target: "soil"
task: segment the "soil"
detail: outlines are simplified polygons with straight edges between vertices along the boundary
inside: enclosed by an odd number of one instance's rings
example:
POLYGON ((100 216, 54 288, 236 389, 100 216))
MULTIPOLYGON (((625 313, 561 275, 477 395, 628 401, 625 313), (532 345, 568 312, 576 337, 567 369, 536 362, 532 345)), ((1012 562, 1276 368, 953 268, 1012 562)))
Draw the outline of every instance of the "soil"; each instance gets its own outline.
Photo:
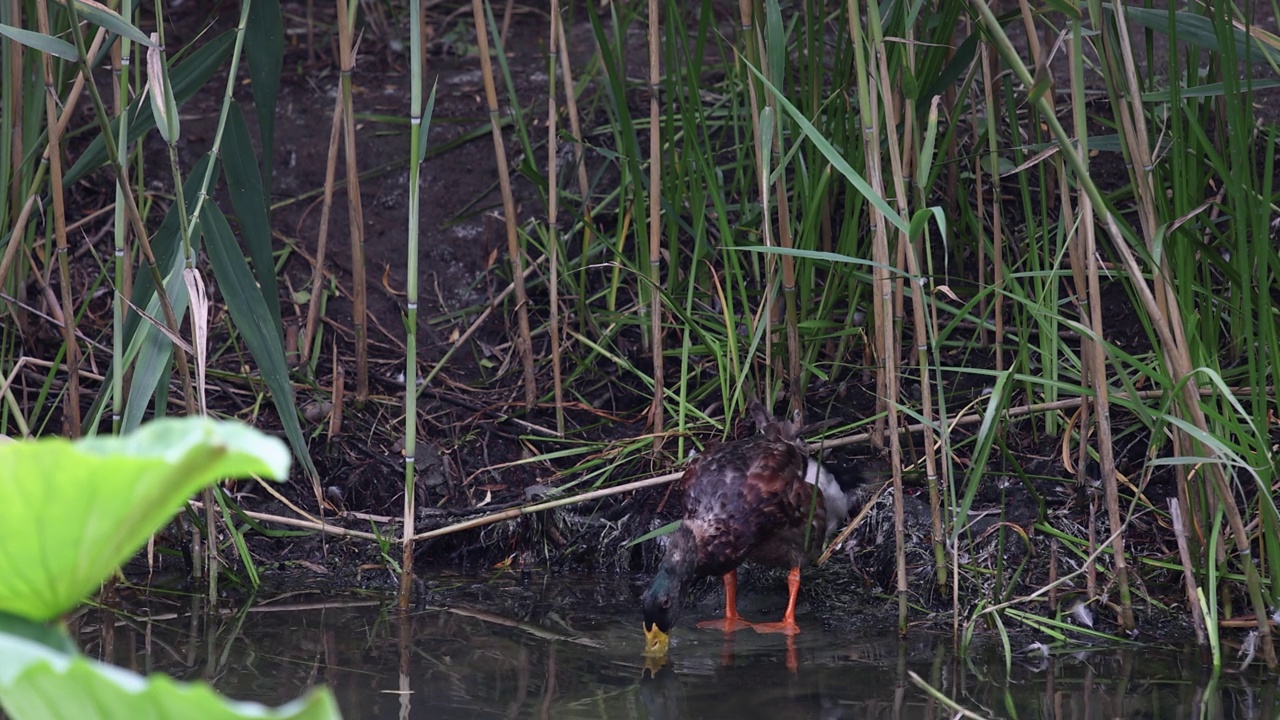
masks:
MULTIPOLYGON (((353 79, 360 115, 357 137, 369 286, 371 399, 365 406, 344 405, 341 433, 327 437, 323 412, 310 420, 311 453, 318 468, 330 522, 368 532, 371 523, 361 515, 399 518, 403 484, 401 403, 407 212, 407 125, 385 119, 409 117, 409 86, 403 17, 385 17, 366 26, 353 79)), ((421 394, 418 460, 419 531, 529 501, 570 480, 553 463, 510 465, 544 449, 524 439, 555 424, 550 407, 521 411, 520 372, 513 346, 514 304, 507 302, 421 394)), ((426 162, 421 246, 420 376, 435 367, 455 338, 510 282, 492 140, 484 131, 426 162)), ((332 60, 333 8, 316 6, 317 44, 307 44, 302 2, 284 2, 289 41, 277 117, 272 222, 280 248, 291 248, 280 276, 285 324, 303 324, 322 210, 330 122, 340 78, 332 60)), ((628 541, 669 521, 678 507, 668 486, 518 519, 417 544, 417 566, 471 569, 530 566, 635 572, 652 567, 660 550, 655 542, 628 546, 628 541)), ((1059 439, 1014 423, 975 498, 973 535, 985 542, 993 582, 1044 584, 1059 550, 1035 523, 1065 526, 1077 537, 1098 499, 1077 486, 1059 458, 1059 439)), ((428 14, 431 36, 428 76, 439 77, 430 141, 436 147, 462 138, 488 124, 469 6, 438 4, 428 14)), ((273 581, 392 588, 397 580, 387 564, 399 551, 368 542, 250 533, 250 548, 273 581)), ((894 589, 892 498, 887 491, 849 545, 805 589, 809 598, 876 598, 894 589)), ((326 307, 327 325, 312 393, 301 383, 296 402, 305 409, 326 401, 336 365, 343 366, 349 392, 355 372, 350 302, 351 258, 346 200, 340 192, 333 203, 326 267, 341 291, 326 307)), ((646 433, 647 393, 599 367, 599 394, 569 408, 568 425, 601 442, 646 433)), ((545 117, 546 11, 524 5, 514 14, 506 50, 513 83, 531 117, 545 117)), ((815 385, 806 401, 825 426, 856 422, 874 413, 874 386, 868 368, 850 363, 844 375, 815 385)), ((919 471, 908 473, 905 503, 913 589, 933 588, 927 486, 919 471)), ((169 48, 182 47, 234 27, 238 11, 234 2, 175 6, 169 48)), ((216 130, 221 92, 203 92, 182 108, 181 163, 190 169, 207 150, 216 130)), ((875 449, 862 445, 832 450, 827 460, 864 469, 868 499, 886 474, 875 449)), ((268 431, 280 429, 269 403, 253 410, 233 391, 212 392, 209 402, 222 414, 250 419, 268 431)), ((1173 552, 1151 520, 1139 518, 1128 534, 1137 551, 1166 556, 1173 552)), ((976 374, 956 375, 945 380, 949 408, 959 408, 984 391, 976 374)), ((1108 318, 1112 342, 1135 351, 1148 347, 1131 316, 1108 318)), ((636 459, 622 472, 636 478, 667 471, 680 461, 670 451, 636 459)), ((100 173, 83 182, 78 198, 86 210, 108 205, 112 186, 100 173)), ((540 212, 539 189, 515 172, 515 200, 523 221, 540 212)), ((282 504, 249 485, 236 496, 245 509, 290 515, 282 504)), ((1131 432, 1120 441, 1124 469, 1142 467, 1145 438, 1131 432)), ((310 482, 298 473, 283 494, 311 511, 317 503, 310 482)), ((973 347, 947 362, 993 368, 991 351, 973 347)), ((584 19, 568 23, 572 46, 586 52, 594 43, 584 19)), ((1145 589, 1177 589, 1172 572, 1142 570, 1145 589)), ((1167 479, 1158 475, 1143 489, 1158 505, 1172 491, 1167 479)), ((164 149, 153 132, 146 146, 154 167, 163 167, 164 149)), ((1113 286, 1115 312, 1132 313, 1122 287, 1113 286)), ((941 591, 916 599, 925 607, 949 607, 941 591)), ((248 83, 236 86, 236 98, 252 108, 248 83)), ((240 359, 228 353, 214 362, 234 370, 240 359)), ((1128 182, 1118 158, 1112 158, 1115 182, 1128 182)), ((547 300, 535 290, 530 309, 540 313, 547 300)), ((923 439, 913 435, 905 447, 912 458, 923 439)), ((760 582, 779 587, 777 576, 761 572, 760 582)), ((542 366, 538 382, 548 387, 551 373, 542 366)), ((80 273, 97 273, 97 266, 85 263, 80 273)), ((1064 560, 1059 576, 1075 568, 1064 560)), ((396 538, 395 524, 382 530, 396 538)))

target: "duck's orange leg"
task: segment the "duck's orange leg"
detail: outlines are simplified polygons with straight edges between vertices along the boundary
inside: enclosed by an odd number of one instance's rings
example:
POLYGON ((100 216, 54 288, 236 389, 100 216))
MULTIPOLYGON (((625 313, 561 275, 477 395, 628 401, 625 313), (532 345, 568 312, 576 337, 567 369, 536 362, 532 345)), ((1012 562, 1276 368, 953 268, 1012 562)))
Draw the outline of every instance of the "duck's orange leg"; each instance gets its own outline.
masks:
POLYGON ((736 610, 736 569, 722 576, 725 589, 725 599, 726 605, 723 619, 704 621, 697 624, 698 628, 720 629, 727 633, 751 627, 752 623, 741 619, 736 610))
POLYGON ((799 634, 800 630, 795 620, 795 610, 800 584, 800 567, 793 567, 788 576, 789 601, 782 620, 775 623, 759 623, 752 625, 757 632, 766 633, 776 632, 791 635, 799 634))

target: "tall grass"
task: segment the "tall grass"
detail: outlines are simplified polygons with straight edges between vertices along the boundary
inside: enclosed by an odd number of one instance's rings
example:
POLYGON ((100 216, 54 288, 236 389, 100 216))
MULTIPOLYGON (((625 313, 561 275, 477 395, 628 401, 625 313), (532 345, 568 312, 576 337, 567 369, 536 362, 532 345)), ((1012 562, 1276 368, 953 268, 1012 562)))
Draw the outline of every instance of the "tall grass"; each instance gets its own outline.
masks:
MULTIPOLYGON (((893 573, 904 633, 911 596, 946 597, 957 628, 1056 627, 1068 589, 1121 635, 1140 627, 1153 584, 1170 583, 1206 643, 1224 616, 1252 613, 1267 664, 1276 664, 1267 616, 1280 594, 1280 516, 1273 501, 1276 331, 1276 121, 1256 108, 1276 82, 1280 41, 1231 4, 1160 9, 1060 2, 999 13, 984 2, 822 3, 811 1, 555 3, 545 34, 550 86, 535 98, 518 94, 490 7, 471 1, 503 206, 518 379, 526 407, 554 404, 555 430, 526 437, 536 462, 557 466, 565 489, 595 490, 671 464, 700 442, 725 434, 752 394, 791 412, 869 422, 891 469, 896 551, 893 573), (641 389, 648 432, 604 446, 584 408, 601 382, 641 389), (1034 523, 984 523, 978 505, 1003 477, 1038 509, 1034 523), (1022 465, 1028 447, 1056 447, 1051 476, 1083 504, 1065 516, 1022 465), (925 485, 931 514, 924 556, 911 555, 903 505, 913 485, 925 485), (518 169, 544 204, 535 221, 517 225, 507 143, 525 158, 518 169), (860 384, 863 369, 873 371, 875 404, 853 419, 830 389, 860 384), (595 46, 571 54, 564 27, 587 30, 595 46), (648 32, 642 58, 626 37, 648 32), (1015 546, 1034 555, 1011 566, 1015 546), (1179 548, 1176 563, 1157 548, 1179 548)), ((34 0, 0 6, 0 21, 44 36, 4 36, 0 124, 14 141, 0 151, 1 308, 0 419, 6 432, 97 430, 105 407, 124 429, 152 410, 192 401, 193 388, 168 383, 171 365, 185 378, 181 317, 188 299, 177 275, 204 238, 218 283, 242 290, 231 315, 301 459, 307 455, 292 398, 294 382, 315 382, 315 358, 293 382, 287 374, 266 206, 243 199, 271 192, 270 158, 256 158, 231 93, 222 98, 228 145, 193 168, 170 167, 171 219, 148 225, 135 197, 156 172, 131 147, 155 122, 124 106, 144 79, 119 37, 118 110, 83 131, 103 138, 64 169, 65 122, 94 66, 78 29, 72 58, 54 52, 73 16, 53 5, 46 28, 34 0), (117 181, 116 255, 106 261, 117 314, 109 340, 75 332, 87 303, 65 271, 71 244, 63 187, 100 167, 117 181), (240 252, 210 194, 221 162, 247 250, 240 252), (109 363, 95 403, 77 394, 84 356, 109 363), (32 345, 32 323, 58 323, 57 350, 32 345)), ((182 104, 239 54, 246 28, 171 60, 174 102, 182 104)), ((411 565, 417 428, 415 333, 406 345, 404 570, 411 565)), ((419 165, 427 155, 420 39, 413 35, 409 239, 417 240, 419 165)), ((345 73, 334 126, 347 148, 348 195, 358 199, 353 117, 360 112, 345 73)), ((340 67, 349 74, 358 3, 340 4, 340 67)), ((256 91, 281 71, 272 53, 247 54, 256 91)), ((410 242, 408 328, 417 328, 417 248, 410 242)), ((312 289, 311 339, 325 298, 319 281, 312 289)), ((473 341, 474 325, 444 353, 447 361, 473 341)), ((255 1, 256 12, 279 18, 279 6, 255 1)), ((356 397, 368 397, 362 359, 356 397)))

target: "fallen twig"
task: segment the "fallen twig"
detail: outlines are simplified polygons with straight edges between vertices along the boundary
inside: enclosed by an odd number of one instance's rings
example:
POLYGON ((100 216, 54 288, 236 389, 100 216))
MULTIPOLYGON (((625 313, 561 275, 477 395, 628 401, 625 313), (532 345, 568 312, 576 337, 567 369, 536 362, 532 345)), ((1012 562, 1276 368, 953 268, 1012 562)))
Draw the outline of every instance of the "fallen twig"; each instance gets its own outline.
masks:
POLYGON ((565 506, 668 483, 680 477, 683 472, 667 474, 612 487, 517 508, 512 508, 447 526, 415 535, 412 539, 416 541, 442 536, 499 522, 505 520, 517 518, 524 515, 565 506))
POLYGON ((517 629, 521 630, 534 636, 545 640, 569 642, 597 649, 603 649, 605 645, 598 641, 581 636, 558 633, 534 624, 520 621, 490 612, 458 607, 437 607, 432 609, 517 629))
POLYGON ((814 564, 820 566, 826 563, 836 548, 845 541, 865 518, 886 488, 891 484, 892 480, 886 480, 867 500, 860 511, 845 527, 828 546, 814 564))
MULTIPOLYGON (((239 511, 251 519, 317 531, 334 535, 340 535, 360 538, 377 542, 382 538, 375 534, 343 528, 335 525, 322 523, 315 521, 251 511, 240 509, 239 511)), ((203 509, 203 504, 198 500, 189 500, 189 505, 196 509, 203 509)))

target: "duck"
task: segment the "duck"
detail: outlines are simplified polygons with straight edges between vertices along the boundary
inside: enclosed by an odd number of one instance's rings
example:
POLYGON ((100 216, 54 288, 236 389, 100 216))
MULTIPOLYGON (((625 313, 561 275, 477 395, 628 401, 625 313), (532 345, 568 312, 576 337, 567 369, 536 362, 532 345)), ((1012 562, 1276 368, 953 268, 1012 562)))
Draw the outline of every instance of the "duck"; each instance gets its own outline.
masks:
POLYGON ((646 657, 666 657, 672 628, 680 613, 682 592, 694 579, 719 575, 724 583, 725 609, 723 617, 696 623, 699 628, 719 629, 729 633, 748 628, 764 633, 799 634, 795 615, 802 565, 809 563, 842 525, 858 496, 862 478, 855 472, 841 472, 839 477, 813 455, 799 436, 799 418, 779 422, 757 401, 750 402, 749 411, 759 431, 755 437, 716 444, 694 458, 678 482, 683 489, 682 522, 668 537, 664 557, 641 600, 646 657), (780 622, 751 623, 736 612, 737 568, 745 562, 788 568, 788 602, 780 622))

